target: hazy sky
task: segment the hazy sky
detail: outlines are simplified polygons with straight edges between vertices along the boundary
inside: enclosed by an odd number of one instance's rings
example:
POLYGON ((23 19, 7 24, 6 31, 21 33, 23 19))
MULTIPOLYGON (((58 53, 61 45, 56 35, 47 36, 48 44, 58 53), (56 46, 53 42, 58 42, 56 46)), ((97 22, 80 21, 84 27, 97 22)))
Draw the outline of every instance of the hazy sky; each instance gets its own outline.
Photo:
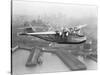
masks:
POLYGON ((66 17, 78 17, 76 18, 81 17, 86 17, 84 16, 88 17, 91 16, 96 17, 97 15, 97 10, 96 6, 92 6, 82 5, 76 5, 66 4, 62 4, 58 3, 60 4, 54 3, 48 3, 44 2, 46 3, 41 2, 37 2, 27 1, 13 1, 13 14, 17 14, 18 16, 18 14, 23 15, 21 14, 26 15, 41 15, 41 14, 45 15, 43 14, 47 15, 58 14, 59 16, 59 13, 66 15, 68 16, 66 17))
MULTIPOLYGON (((26 15, 30 17, 31 15, 32 19, 35 19, 39 17, 40 16, 42 16, 42 21, 49 23, 49 25, 55 26, 56 24, 60 29, 63 26, 68 26, 66 27, 72 26, 85 24, 89 25, 87 27, 89 31, 86 31, 91 33, 93 33, 91 34, 96 36, 97 24, 97 8, 96 6, 88 5, 82 5, 78 4, 80 5, 74 4, 75 5, 71 4, 55 3, 41 2, 27 1, 23 0, 25 1, 13 1, 13 15, 24 15, 24 16, 26 15)), ((28 19, 29 21, 28 17, 26 20, 28 19)))

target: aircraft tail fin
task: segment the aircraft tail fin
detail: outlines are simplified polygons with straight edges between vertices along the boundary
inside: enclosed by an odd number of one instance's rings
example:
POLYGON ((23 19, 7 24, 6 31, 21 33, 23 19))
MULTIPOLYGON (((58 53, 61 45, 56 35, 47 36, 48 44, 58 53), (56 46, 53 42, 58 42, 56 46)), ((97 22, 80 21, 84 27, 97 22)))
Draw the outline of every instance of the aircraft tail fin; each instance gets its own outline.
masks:
POLYGON ((21 29, 24 30, 25 33, 31 33, 36 31, 35 28, 33 28, 31 24, 27 27, 19 28, 17 29, 21 29))

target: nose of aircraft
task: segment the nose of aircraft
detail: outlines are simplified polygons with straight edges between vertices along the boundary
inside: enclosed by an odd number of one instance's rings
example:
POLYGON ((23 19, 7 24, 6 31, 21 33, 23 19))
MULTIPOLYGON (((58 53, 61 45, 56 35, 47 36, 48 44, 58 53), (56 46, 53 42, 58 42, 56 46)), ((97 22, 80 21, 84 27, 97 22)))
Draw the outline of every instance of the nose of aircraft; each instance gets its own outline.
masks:
POLYGON ((86 41, 87 39, 87 37, 85 35, 83 38, 83 41, 86 41))
POLYGON ((83 43, 87 40, 86 36, 79 36, 75 37, 69 38, 69 42, 77 44, 83 43))
POLYGON ((87 38, 86 36, 82 36, 80 37, 79 35, 78 41, 80 42, 84 42, 88 39, 87 38))

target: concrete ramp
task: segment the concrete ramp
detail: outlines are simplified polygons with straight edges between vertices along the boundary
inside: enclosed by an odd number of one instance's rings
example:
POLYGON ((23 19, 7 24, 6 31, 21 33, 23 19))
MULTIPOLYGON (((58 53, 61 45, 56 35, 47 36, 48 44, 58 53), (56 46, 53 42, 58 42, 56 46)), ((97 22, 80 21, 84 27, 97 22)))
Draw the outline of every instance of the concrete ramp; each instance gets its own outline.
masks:
POLYGON ((31 51, 27 61, 26 64, 27 67, 31 67, 35 66, 40 62, 39 59, 39 58, 41 54, 40 55, 41 51, 42 50, 35 48, 34 47, 31 51))
POLYGON ((81 62, 74 56, 70 53, 67 51, 62 50, 61 52, 61 50, 59 51, 60 50, 56 51, 56 55, 64 62, 64 64, 70 68, 70 70, 74 71, 79 70, 86 70, 86 66, 81 62))

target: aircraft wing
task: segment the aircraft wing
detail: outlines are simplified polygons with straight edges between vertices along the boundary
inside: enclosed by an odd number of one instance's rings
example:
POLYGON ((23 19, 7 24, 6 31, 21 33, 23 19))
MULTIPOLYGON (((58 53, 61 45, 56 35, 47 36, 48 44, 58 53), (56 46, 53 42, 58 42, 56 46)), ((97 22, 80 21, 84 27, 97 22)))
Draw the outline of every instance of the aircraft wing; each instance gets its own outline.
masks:
POLYGON ((49 31, 47 32, 40 32, 28 33, 19 33, 19 35, 29 35, 31 36, 34 35, 32 36, 37 35, 45 35, 52 34, 56 34, 56 32, 54 31, 49 31))
POLYGON ((34 35, 45 34, 55 34, 57 33, 53 31, 50 31, 46 32, 38 32, 32 33, 28 33, 26 34, 34 35))

